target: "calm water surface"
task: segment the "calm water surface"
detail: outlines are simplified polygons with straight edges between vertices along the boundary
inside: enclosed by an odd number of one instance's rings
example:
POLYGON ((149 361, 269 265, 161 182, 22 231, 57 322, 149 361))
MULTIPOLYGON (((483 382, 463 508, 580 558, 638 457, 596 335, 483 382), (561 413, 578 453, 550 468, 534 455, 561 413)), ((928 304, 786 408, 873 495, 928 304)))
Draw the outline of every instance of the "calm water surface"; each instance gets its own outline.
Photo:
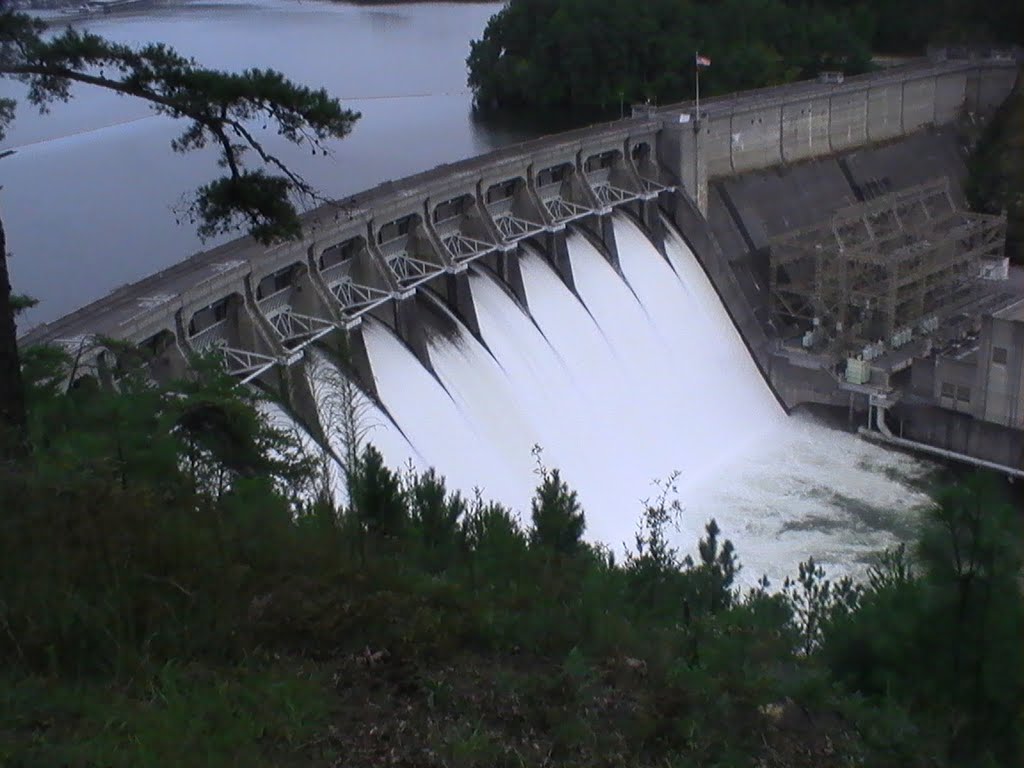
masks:
MULTIPOLYGON (((525 137, 474 123, 464 64, 471 39, 480 37, 488 18, 501 7, 501 3, 404 5, 365 7, 311 0, 256 0, 242 3, 225 0, 151 9, 136 15, 88 20, 79 24, 113 40, 135 44, 162 41, 208 66, 231 70, 272 66, 301 84, 324 87, 364 115, 348 138, 331 144, 332 156, 315 158, 266 133, 267 144, 328 195, 339 197, 440 164, 480 153, 525 137)), ((137 280, 202 248, 191 224, 177 223, 174 211, 182 196, 217 173, 213 152, 175 155, 168 145, 186 124, 153 115, 143 103, 81 86, 70 103, 57 105, 44 117, 23 103, 3 148, 17 151, 0 162, 0 213, 7 231, 15 291, 38 297, 43 303, 20 321, 20 330, 59 317, 128 282, 137 280)), ((21 97, 25 90, 17 83, 0 82, 0 94, 21 97)))

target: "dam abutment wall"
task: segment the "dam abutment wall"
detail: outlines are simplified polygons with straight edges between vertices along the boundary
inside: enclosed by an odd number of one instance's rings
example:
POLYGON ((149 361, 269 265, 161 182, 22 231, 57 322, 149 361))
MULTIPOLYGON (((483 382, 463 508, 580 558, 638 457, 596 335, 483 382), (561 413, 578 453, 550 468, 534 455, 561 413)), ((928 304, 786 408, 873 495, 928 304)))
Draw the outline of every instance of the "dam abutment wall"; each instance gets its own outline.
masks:
POLYGON ((809 82, 747 92, 739 99, 725 97, 703 101, 698 115, 693 105, 680 105, 675 124, 665 127, 663 145, 659 147, 659 158, 707 216, 709 180, 830 155, 848 149, 907 136, 927 126, 949 124, 965 114, 989 115, 1008 97, 1017 79, 1017 67, 1013 61, 989 62, 951 62, 903 68, 847 78, 833 83, 809 82))

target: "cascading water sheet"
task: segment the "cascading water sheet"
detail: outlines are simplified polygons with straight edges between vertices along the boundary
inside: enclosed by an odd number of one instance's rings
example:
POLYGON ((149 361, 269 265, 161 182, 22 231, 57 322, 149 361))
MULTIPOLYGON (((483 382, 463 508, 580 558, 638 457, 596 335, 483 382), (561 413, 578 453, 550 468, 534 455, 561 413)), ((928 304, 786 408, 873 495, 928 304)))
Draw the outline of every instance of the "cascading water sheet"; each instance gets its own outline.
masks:
POLYGON ((454 342, 442 337, 435 337, 428 342, 430 358, 439 379, 460 412, 474 427, 476 441, 461 448, 488 456, 488 467, 476 482, 494 497, 518 509, 528 505, 534 478, 531 450, 541 440, 511 383, 492 357, 470 333, 464 331, 462 337, 454 342))
MULTIPOLYGON (((269 425, 295 441, 306 458, 322 457, 323 451, 312 438, 279 403, 269 400, 260 400, 257 404, 257 409, 264 417, 269 425)), ((328 476, 327 480, 335 494, 335 501, 343 503, 344 499, 338 492, 344 487, 338 467, 332 462, 326 462, 326 469, 328 476)), ((294 493, 305 502, 312 502, 320 489, 311 485, 307 487, 289 487, 289 491, 294 493)), ((274 452, 276 458, 286 458, 274 452)))
MULTIPOLYGON (((579 489, 583 487, 575 481, 588 475, 594 468, 607 466, 611 457, 604 452, 605 424, 594 416, 593 398, 588 391, 586 377, 575 375, 571 362, 562 358, 548 342, 541 330, 490 274, 475 269, 471 275, 471 287, 482 335, 508 381, 521 412, 529 415, 533 430, 538 435, 536 443, 542 450, 539 460, 548 467, 557 468, 579 489)), ((557 296, 564 287, 552 273, 548 286, 557 296)), ((543 275, 546 268, 538 255, 535 268, 543 275)), ((530 507, 526 502, 518 508, 526 511, 530 507)), ((533 476, 530 491, 536 480, 533 476)), ((574 301, 570 293, 566 299, 574 301)))
POLYGON ((712 286, 683 240, 667 221, 666 253, 679 280, 656 279, 657 251, 637 225, 625 216, 617 216, 615 230, 623 272, 653 317, 660 306, 669 318, 672 307, 685 307, 689 322, 701 330, 701 335, 685 335, 693 357, 705 347, 707 368, 715 371, 713 410, 740 449, 732 453, 726 465, 701 473, 679 466, 678 497, 685 511, 680 522, 679 546, 692 546, 707 519, 713 518, 736 545, 745 569, 744 580, 749 585, 765 573, 774 581, 795 573, 796 564, 811 555, 835 572, 861 572, 864 562, 879 550, 909 536, 920 511, 930 500, 919 488, 931 465, 864 441, 851 434, 826 427, 803 415, 785 418, 755 366, 712 286), (684 294, 672 298, 679 284, 684 294))
POLYGON ((637 463, 632 485, 652 477, 665 478, 677 470, 693 478, 706 476, 741 451, 745 444, 782 419, 782 410, 767 389, 726 316, 723 323, 694 296, 685 272, 681 280, 642 234, 635 230, 640 239, 626 239, 619 262, 628 284, 589 241, 578 233, 570 238, 569 247, 578 291, 610 346, 627 390, 621 399, 632 407, 633 430, 625 444, 631 452, 619 458, 637 463))
MULTIPOLYGON (((438 381, 391 331, 374 319, 364 320, 364 337, 379 396, 419 456, 400 455, 381 449, 390 466, 397 468, 409 461, 422 469, 434 467, 447 478, 451 487, 469 491, 479 486, 507 504, 518 499, 509 499, 499 449, 468 419, 457 403, 438 381), (495 492, 504 489, 505 494, 495 492)), ((465 336, 469 335, 465 329, 460 329, 465 336)))
POLYGON ((540 253, 526 247, 521 260, 528 314, 486 268, 472 267, 470 284, 483 344, 453 318, 456 334, 435 334, 427 340, 433 375, 389 329, 371 319, 365 323, 365 339, 380 398, 399 427, 371 437, 393 467, 410 460, 420 468, 435 467, 456 488, 504 502, 526 518, 536 478, 530 448, 541 445, 544 465, 557 468, 578 494, 587 514, 587 537, 619 550, 632 539, 644 499, 657 495, 655 484, 679 472, 674 484, 683 508, 676 540, 682 550, 691 551, 710 517, 736 543, 747 584, 766 574, 774 581, 795 573, 797 562, 811 556, 839 571, 857 571, 859 560, 907 533, 926 496, 915 488, 926 465, 801 418, 787 418, 758 371, 707 278, 681 238, 670 228, 663 257, 630 218, 618 214, 614 222, 622 275, 578 232, 569 235, 568 248, 578 296, 571 292, 540 253))
MULTIPOLYGON (((386 415, 379 408, 376 403, 345 378, 341 371, 319 350, 313 349, 308 352, 307 367, 311 390, 316 401, 321 424, 331 447, 339 459, 345 460, 349 452, 348 441, 355 440, 358 446, 365 442, 371 443, 387 458, 391 458, 400 463, 410 458, 420 466, 426 462, 386 415)), ((336 497, 341 505, 348 504, 348 490, 339 473, 335 488, 336 497)))

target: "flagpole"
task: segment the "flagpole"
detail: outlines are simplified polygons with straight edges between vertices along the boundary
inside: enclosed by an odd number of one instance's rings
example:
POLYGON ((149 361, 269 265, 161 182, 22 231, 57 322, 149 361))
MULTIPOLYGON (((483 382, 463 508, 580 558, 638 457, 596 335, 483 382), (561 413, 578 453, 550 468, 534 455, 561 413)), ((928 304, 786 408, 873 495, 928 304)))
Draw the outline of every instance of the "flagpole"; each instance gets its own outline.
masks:
POLYGON ((696 83, 696 97, 695 101, 696 105, 696 122, 699 123, 700 118, 699 97, 700 99, 699 76, 700 69, 699 60, 699 51, 695 51, 694 59, 696 83))

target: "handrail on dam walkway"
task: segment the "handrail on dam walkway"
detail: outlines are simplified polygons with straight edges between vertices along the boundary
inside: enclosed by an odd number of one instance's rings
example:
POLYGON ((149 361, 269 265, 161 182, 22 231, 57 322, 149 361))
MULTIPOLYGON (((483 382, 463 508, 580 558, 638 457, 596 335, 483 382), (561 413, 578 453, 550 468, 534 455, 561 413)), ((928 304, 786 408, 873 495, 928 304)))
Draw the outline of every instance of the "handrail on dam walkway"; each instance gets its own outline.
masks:
MULTIPOLYGON (((827 106, 826 141, 806 140, 814 153, 832 152, 831 132, 847 130, 845 146, 908 133, 926 124, 951 119, 959 111, 981 102, 985 73, 1014 67, 1013 61, 924 62, 849 78, 842 83, 801 82, 704 100, 698 117, 691 101, 638 112, 633 116, 528 141, 390 181, 304 213, 302 240, 264 247, 248 236, 197 254, 22 336, 24 345, 54 342, 84 346, 90 338, 110 337, 147 347, 168 372, 179 372, 192 352, 220 349, 230 370, 245 381, 260 376, 274 366, 295 363, 301 350, 334 330, 351 331, 370 313, 404 333, 409 327, 407 299, 423 286, 444 296, 473 331, 475 319, 468 297, 467 265, 482 260, 516 289, 519 244, 531 238, 557 263, 565 249, 565 225, 576 222, 605 243, 609 259, 617 258, 609 214, 622 207, 655 229, 660 209, 673 212, 672 194, 683 194, 699 201, 708 177, 726 167, 735 172, 799 157, 785 142, 805 140, 800 133, 782 131, 786 105, 821 102, 827 106), (780 149, 734 158, 721 159, 721 146, 728 148, 734 115, 777 107, 779 129, 771 139, 780 149), (832 99, 845 99, 846 123, 833 127, 832 99), (850 128, 849 104, 858 104, 865 127, 850 128), (699 140, 680 124, 706 122, 699 140), (872 103, 884 97, 885 114, 874 114, 872 103)), ((98 348, 83 353, 84 361, 104 365, 104 352, 98 348)))

